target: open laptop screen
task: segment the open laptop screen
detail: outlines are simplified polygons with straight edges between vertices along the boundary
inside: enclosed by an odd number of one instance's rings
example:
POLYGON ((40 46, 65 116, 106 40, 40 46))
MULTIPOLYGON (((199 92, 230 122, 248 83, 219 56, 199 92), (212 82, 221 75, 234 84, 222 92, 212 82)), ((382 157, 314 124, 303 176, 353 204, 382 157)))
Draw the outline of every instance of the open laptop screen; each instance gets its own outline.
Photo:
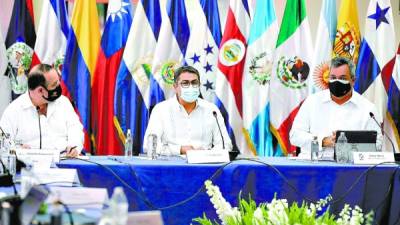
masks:
POLYGON ((365 130, 340 130, 336 131, 336 142, 339 137, 341 132, 344 132, 348 143, 371 143, 375 144, 377 139, 377 131, 365 130))
POLYGON ((49 191, 43 186, 33 186, 30 190, 25 198, 22 203, 19 210, 20 216, 21 225, 29 225, 34 217, 37 213, 40 207, 41 203, 45 201, 49 193, 49 191))

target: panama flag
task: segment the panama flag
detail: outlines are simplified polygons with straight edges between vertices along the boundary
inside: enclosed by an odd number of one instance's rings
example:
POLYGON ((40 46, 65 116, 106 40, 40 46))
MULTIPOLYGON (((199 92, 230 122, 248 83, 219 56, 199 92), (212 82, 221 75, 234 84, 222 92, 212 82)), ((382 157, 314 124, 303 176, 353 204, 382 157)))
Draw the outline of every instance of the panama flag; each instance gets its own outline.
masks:
POLYGON ((7 50, 8 65, 9 69, 7 73, 11 81, 12 97, 14 99, 27 90, 27 78, 26 76, 31 66, 34 45, 36 40, 36 33, 34 27, 34 17, 32 0, 15 0, 14 3, 12 15, 9 26, 5 43, 7 50))
POLYGON ((312 75, 312 79, 309 79, 309 90, 311 94, 317 91, 323 90, 328 88, 329 72, 330 64, 332 56, 332 50, 335 39, 336 33, 337 20, 336 7, 336 0, 323 0, 322 6, 320 14, 320 18, 317 33, 316 42, 314 50, 314 54, 312 75))
POLYGON ((308 93, 308 80, 311 75, 310 64, 312 61, 312 50, 310 30, 306 12, 306 6, 304 0, 288 0, 286 6, 276 46, 275 59, 275 63, 270 88, 270 101, 271 129, 277 139, 284 154, 295 152, 295 147, 290 144, 289 139, 289 133, 294 119, 297 113, 301 103, 306 97, 308 93))
POLYGON ((243 120, 244 126, 247 130, 246 135, 250 143, 250 148, 255 154, 263 156, 274 156, 272 144, 272 135, 269 129, 269 84, 271 77, 274 55, 275 46, 278 33, 278 27, 273 0, 256 1, 254 18, 250 28, 250 35, 249 33, 245 70, 243 80, 243 120))
MULTIPOLYGON (((150 96, 149 92, 150 88, 151 64, 153 60, 153 56, 159 34, 161 23, 161 16, 159 0, 140 0, 137 5, 133 21, 131 26, 122 61, 120 65, 117 77, 114 99, 114 124, 118 132, 120 140, 124 143, 127 129, 131 129, 133 141, 133 151, 139 151, 142 147, 143 139, 149 118, 150 96)), ((137 154, 140 152, 134 152, 137 154)))
POLYGON ((334 44, 333 53, 334 56, 340 56, 348 58, 353 60, 354 64, 357 64, 359 52, 360 44, 360 32, 358 18, 358 13, 357 4, 356 0, 343 0, 340 7, 338 19, 336 36, 334 44))
POLYGON ((84 148, 87 150, 91 150, 90 134, 90 99, 92 78, 96 65, 100 43, 100 32, 96 4, 96 0, 76 0, 74 6, 71 25, 71 29, 69 31, 67 42, 67 49, 62 72, 63 90, 63 94, 70 98, 74 105, 84 127, 85 139, 84 148))
MULTIPOLYGON (((387 132, 394 142, 394 146, 397 152, 400 152, 400 43, 397 51, 395 67, 393 71, 392 80, 391 78, 389 87, 388 96, 388 113, 387 117, 389 130, 387 128, 387 132)), ((386 147, 388 149, 392 149, 387 146, 386 147)))
MULTIPOLYGON (((371 0, 368 8, 365 26, 365 35, 362 42, 360 50, 356 73, 356 81, 354 87, 354 89, 367 98, 376 105, 380 117, 384 119, 384 129, 392 128, 386 119, 388 91, 394 65, 396 52, 395 39, 395 35, 392 12, 391 6, 389 0, 371 0)), ((383 146, 384 150, 390 150, 391 148, 390 142, 386 143, 386 139, 383 146)))
POLYGON ((5 74, 7 68, 7 64, 8 62, 6 54, 6 50, 3 37, 1 31, 0 34, 0 90, 2 90, 2 94, 0 96, 0 116, 1 118, 3 112, 8 105, 11 99, 11 92, 10 83, 9 79, 5 74))
POLYGON ((201 86, 200 88, 203 99, 213 102, 215 101, 215 84, 216 78, 219 47, 222 36, 221 29, 218 6, 218 1, 200 0, 202 1, 195 1, 190 9, 198 14, 191 27, 190 37, 188 43, 185 60, 187 64, 193 66, 199 71, 201 80, 201 86))
POLYGON ((115 128, 113 120, 114 116, 114 98, 116 79, 118 71, 122 58, 128 37, 129 31, 132 21, 132 12, 130 0, 110 0, 108 7, 107 17, 101 41, 101 46, 98 57, 93 81, 91 97, 91 104, 92 114, 91 121, 92 130, 95 142, 94 147, 97 155, 115 155, 122 154, 122 144, 118 138, 118 134, 115 128))
POLYGON ((40 63, 44 63, 52 65, 54 64, 57 68, 61 69, 64 60, 64 56, 66 49, 66 39, 68 35, 69 29, 68 15, 66 9, 66 5, 64 0, 44 0, 42 3, 42 7, 39 26, 38 25, 37 37, 34 49, 35 53, 32 60, 32 66, 40 63))
POLYGON ((181 65, 185 63, 184 60, 190 35, 189 25, 187 19, 185 1, 183 0, 168 0, 166 7, 162 7, 161 13, 162 17, 162 23, 152 65, 152 74, 150 87, 151 89, 151 106, 165 99, 172 97, 175 93, 173 88, 174 78, 174 70, 181 65))
POLYGON ((242 1, 240 0, 231 0, 230 2, 225 29, 220 46, 218 61, 218 72, 216 80, 216 88, 217 104, 220 107, 222 114, 227 114, 225 120, 228 125, 228 131, 232 130, 234 135, 232 138, 233 143, 238 147, 242 154, 253 154, 247 145, 244 134, 243 122, 242 118, 243 112, 242 84, 247 42, 246 38, 248 34, 250 19, 242 1))

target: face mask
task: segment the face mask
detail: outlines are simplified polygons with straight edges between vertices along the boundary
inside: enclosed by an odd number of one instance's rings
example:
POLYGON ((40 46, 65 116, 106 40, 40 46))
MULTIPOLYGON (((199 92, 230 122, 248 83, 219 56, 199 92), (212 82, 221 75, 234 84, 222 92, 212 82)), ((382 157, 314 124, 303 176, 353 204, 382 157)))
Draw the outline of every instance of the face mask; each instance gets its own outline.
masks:
POLYGON ((44 89, 46 89, 48 93, 48 97, 43 96, 44 99, 48 101, 52 102, 59 98, 61 96, 62 90, 61 85, 58 85, 55 89, 51 90, 49 90, 46 88, 44 89))
POLYGON ((341 97, 345 95, 351 90, 351 86, 349 81, 345 80, 334 79, 329 81, 329 89, 332 95, 333 95, 336 97, 341 97))
POLYGON ((191 103, 196 101, 197 100, 200 93, 199 88, 194 88, 191 86, 190 86, 186 88, 181 88, 181 98, 186 102, 191 103))

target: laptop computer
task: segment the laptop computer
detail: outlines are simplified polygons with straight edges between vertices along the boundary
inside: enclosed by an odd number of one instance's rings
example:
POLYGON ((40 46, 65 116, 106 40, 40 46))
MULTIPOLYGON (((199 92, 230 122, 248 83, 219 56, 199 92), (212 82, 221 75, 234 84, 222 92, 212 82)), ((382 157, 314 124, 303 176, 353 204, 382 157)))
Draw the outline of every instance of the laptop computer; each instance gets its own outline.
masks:
POLYGON ((49 194, 49 191, 43 186, 33 186, 28 193, 20 206, 19 210, 19 214, 20 224, 23 225, 29 225, 37 213, 39 209, 41 204, 45 201, 49 194))
POLYGON ((377 131, 367 130, 340 130, 336 131, 336 142, 340 135, 343 131, 347 139, 347 141, 351 146, 352 151, 363 152, 373 152, 377 151, 376 145, 377 135, 377 131))

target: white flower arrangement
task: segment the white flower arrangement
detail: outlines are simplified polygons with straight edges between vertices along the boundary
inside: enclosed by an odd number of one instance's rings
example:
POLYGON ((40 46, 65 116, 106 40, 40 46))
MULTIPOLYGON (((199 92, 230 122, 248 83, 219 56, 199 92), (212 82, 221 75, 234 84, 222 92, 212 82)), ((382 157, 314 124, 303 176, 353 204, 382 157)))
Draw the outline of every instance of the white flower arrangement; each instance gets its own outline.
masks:
POLYGON ((353 210, 347 203, 337 218, 329 212, 329 207, 323 214, 322 211, 329 203, 332 199, 331 195, 323 199, 316 204, 310 203, 304 203, 299 207, 297 203, 293 203, 290 207, 286 199, 276 199, 276 197, 269 203, 262 203, 257 206, 253 200, 246 201, 240 198, 240 202, 239 207, 233 207, 225 200, 220 191, 218 186, 213 185, 208 179, 205 183, 207 193, 210 197, 210 200, 216 210, 219 220, 210 221, 204 213, 203 217, 193 219, 194 222, 203 225, 251 225, 338 225, 370 225, 373 221, 373 212, 364 215, 361 208, 356 205, 353 210))

